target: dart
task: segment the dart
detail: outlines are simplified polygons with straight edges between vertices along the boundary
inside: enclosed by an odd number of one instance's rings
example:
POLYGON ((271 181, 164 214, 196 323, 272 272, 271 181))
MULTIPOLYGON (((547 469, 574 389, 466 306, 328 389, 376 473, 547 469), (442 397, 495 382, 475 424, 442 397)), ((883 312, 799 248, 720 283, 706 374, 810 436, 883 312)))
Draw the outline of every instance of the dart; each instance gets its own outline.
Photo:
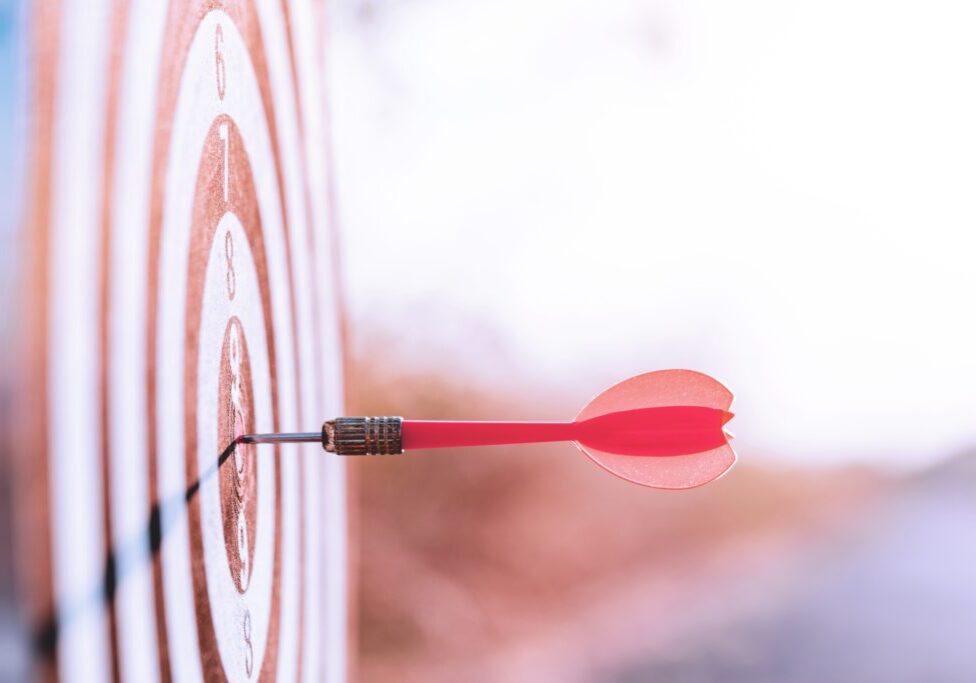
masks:
POLYGON ((569 441, 574 443, 585 455, 612 474, 639 485, 665 489, 685 489, 700 486, 721 476, 733 466, 737 457, 729 442, 733 436, 723 428, 734 415, 729 411, 733 396, 723 384, 703 373, 681 369, 650 372, 632 377, 605 390, 588 403, 571 422, 495 422, 407 420, 401 417, 341 417, 326 421, 319 432, 247 434, 237 440, 247 444, 320 442, 326 451, 339 455, 394 455, 417 449, 448 448, 569 441))

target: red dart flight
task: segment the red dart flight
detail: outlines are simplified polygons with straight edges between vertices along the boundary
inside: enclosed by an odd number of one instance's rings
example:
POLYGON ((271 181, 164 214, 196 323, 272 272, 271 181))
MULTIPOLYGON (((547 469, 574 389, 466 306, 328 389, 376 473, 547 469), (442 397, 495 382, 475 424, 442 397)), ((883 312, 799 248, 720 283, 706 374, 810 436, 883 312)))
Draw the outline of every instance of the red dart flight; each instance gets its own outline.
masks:
POLYGON ((666 370, 642 374, 621 382, 600 394, 584 407, 572 423, 403 421, 402 446, 404 450, 561 441, 572 441, 597 464, 614 474, 629 481, 656 488, 683 489, 703 485, 728 472, 738 457, 729 443, 731 436, 723 427, 734 416, 729 410, 733 397, 726 387, 707 375, 689 370, 666 370))

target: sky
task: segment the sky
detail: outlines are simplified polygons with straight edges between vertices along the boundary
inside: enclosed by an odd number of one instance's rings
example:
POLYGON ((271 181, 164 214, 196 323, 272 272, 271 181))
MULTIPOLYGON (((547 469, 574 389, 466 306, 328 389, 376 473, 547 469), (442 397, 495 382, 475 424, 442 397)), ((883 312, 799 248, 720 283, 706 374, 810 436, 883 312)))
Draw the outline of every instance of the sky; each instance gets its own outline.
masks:
POLYGON ((662 367, 693 367, 720 377, 736 393, 734 430, 741 449, 809 466, 865 462, 917 468, 976 444, 976 318, 971 313, 976 215, 976 4, 961 2, 904 3, 826 0, 796 2, 697 0, 680 1, 418 0, 363 3, 347 0, 332 6, 331 97, 337 192, 350 310, 418 315, 403 327, 429 344, 458 343, 456 319, 478 321, 525 371, 515 380, 580 392, 580 399, 629 374, 662 367))

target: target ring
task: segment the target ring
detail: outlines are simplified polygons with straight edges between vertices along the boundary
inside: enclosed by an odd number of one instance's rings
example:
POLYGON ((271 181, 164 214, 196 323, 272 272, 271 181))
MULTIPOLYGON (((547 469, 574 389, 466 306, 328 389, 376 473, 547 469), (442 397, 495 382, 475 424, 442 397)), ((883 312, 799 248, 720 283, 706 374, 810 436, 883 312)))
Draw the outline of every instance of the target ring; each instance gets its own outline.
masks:
MULTIPOLYGON (((227 555, 242 557, 237 546, 249 543, 247 526, 230 538, 222 525, 203 522, 223 517, 218 477, 206 476, 229 442, 218 442, 219 353, 232 316, 241 321, 242 337, 261 342, 254 358, 264 364, 250 375, 257 383, 254 417, 258 430, 297 423, 296 409, 276 387, 297 385, 298 376, 278 374, 277 339, 287 351, 292 347, 293 327, 287 241, 276 173, 254 176, 252 168, 276 166, 267 119, 253 114, 262 111, 260 90, 243 38, 228 15, 216 9, 203 17, 190 44, 174 108, 166 176, 157 279, 150 283, 150 315, 156 318, 153 350, 157 374, 155 405, 168 407, 156 411, 156 459, 159 500, 178 500, 181 491, 198 487, 199 497, 186 496, 187 517, 178 519, 162 546, 159 574, 166 589, 164 598, 168 653, 179 673, 206 678, 249 679, 258 671, 267 676, 275 675, 278 650, 278 585, 282 576, 281 483, 275 452, 265 453, 252 478, 256 480, 255 563, 247 573, 247 590, 239 590, 232 576, 236 568, 221 561, 227 555), (191 612, 196 618, 198 652, 190 639, 179 639, 173 629, 183 630, 191 612), (168 171, 194 165, 183 157, 199 153, 197 177, 168 171), (157 454, 185 452, 183 467, 177 460, 157 454), (187 585, 192 586, 193 605, 186 603, 187 585), (203 656, 216 650, 220 657, 203 656)), ((297 566, 299 559, 293 546, 284 561, 297 566)), ((282 361, 281 370, 298 372, 282 361)))
MULTIPOLYGON (((258 670, 273 674, 278 641, 274 587, 280 579, 281 485, 274 450, 257 454, 253 448, 237 447, 226 464, 218 456, 247 428, 271 427, 279 421, 272 395, 273 339, 267 278, 259 278, 256 262, 265 260, 260 214, 246 147, 232 118, 219 114, 207 132, 196 182, 189 255, 202 254, 204 258, 189 258, 188 297, 185 308, 185 329, 189 343, 184 356, 185 487, 199 492, 188 500, 189 559, 192 569, 200 651, 218 651, 221 655, 203 677, 249 678, 258 670), (204 519, 223 520, 221 524, 203 524, 204 519)), ((216 22, 215 35, 223 34, 221 22, 216 22)))
POLYGON ((226 449, 244 431, 294 430, 341 411, 339 333, 321 116, 320 9, 315 3, 235 2, 110 3, 104 0, 64 0, 54 11, 68 39, 52 40, 48 49, 59 55, 44 68, 65 71, 57 93, 46 124, 52 130, 50 220, 36 226, 51 287, 39 287, 51 322, 38 325, 38 342, 56 362, 32 364, 46 388, 68 381, 71 391, 47 391, 46 410, 51 416, 41 472, 51 493, 39 502, 52 531, 40 556, 50 569, 50 583, 34 587, 52 645, 50 662, 61 677, 86 680, 344 679, 346 658, 344 478, 341 463, 325 462, 315 448, 226 449))

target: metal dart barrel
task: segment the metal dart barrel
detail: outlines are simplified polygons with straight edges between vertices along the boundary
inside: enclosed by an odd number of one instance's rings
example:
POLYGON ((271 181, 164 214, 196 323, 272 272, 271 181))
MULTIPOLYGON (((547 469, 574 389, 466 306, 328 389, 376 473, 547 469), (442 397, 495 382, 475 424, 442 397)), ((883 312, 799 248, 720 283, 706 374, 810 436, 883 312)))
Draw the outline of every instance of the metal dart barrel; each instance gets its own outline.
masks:
POLYGON ((359 456, 364 455, 395 455, 403 453, 403 418, 398 416, 381 416, 377 417, 341 417, 324 422, 320 432, 262 434, 249 434, 241 438, 242 443, 291 443, 320 442, 325 451, 339 455, 359 456))

